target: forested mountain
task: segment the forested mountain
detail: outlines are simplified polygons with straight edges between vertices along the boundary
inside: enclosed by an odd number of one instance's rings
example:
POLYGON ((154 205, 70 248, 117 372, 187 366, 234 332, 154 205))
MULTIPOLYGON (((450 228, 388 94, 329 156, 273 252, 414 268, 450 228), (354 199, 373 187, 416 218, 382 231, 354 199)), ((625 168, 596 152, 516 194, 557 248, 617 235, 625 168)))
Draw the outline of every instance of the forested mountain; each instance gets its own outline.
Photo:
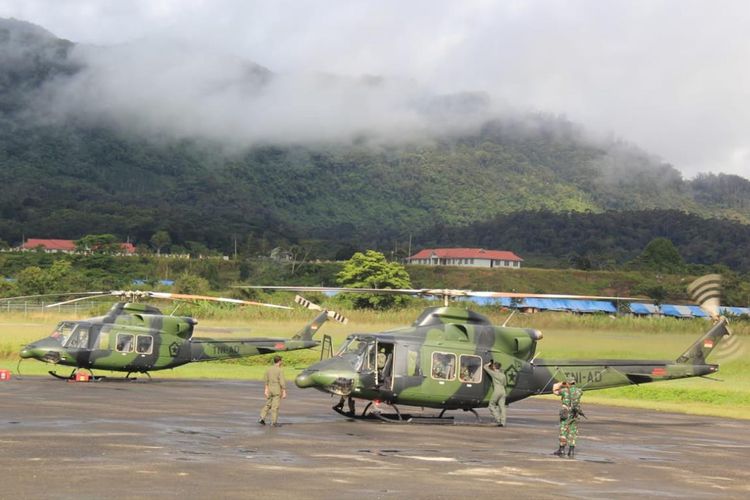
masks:
POLYGON ((736 270, 750 271, 750 226, 725 219, 710 219, 677 210, 609 211, 600 213, 525 211, 499 215, 488 220, 461 227, 432 227, 418 237, 428 246, 440 244, 456 246, 461 245, 489 248, 512 248, 532 264, 559 267, 569 266, 585 269, 614 269, 627 262, 633 261, 655 237, 667 238, 672 242, 686 263, 708 266, 719 263, 736 270))
MULTIPOLYGON (((112 233, 144 245, 157 230, 167 230, 174 243, 189 247, 192 242, 228 252, 236 239, 251 251, 261 243, 275 245, 318 241, 318 257, 331 257, 350 248, 388 248, 414 234, 416 245, 429 243, 512 248, 520 252, 593 255, 597 258, 618 260, 652 237, 668 235, 687 248, 692 237, 711 237, 710 227, 744 235, 750 221, 750 181, 739 176, 706 174, 686 181, 676 169, 625 143, 588 140, 581 129, 563 118, 543 115, 486 116, 480 126, 432 134, 418 140, 382 141, 360 134, 348 141, 267 142, 241 148, 228 148, 215 138, 150 137, 119 125, 112 117, 57 116, 49 99, 50 89, 82 74, 86 62, 72 55, 75 45, 32 25, 14 20, 0 21, 0 239, 15 245, 24 237, 79 238, 86 234, 112 233), (559 231, 555 227, 586 227, 584 239, 559 231), (740 222, 735 225, 703 222, 707 217, 728 217, 740 222), (659 224, 645 224, 646 215, 632 210, 654 211, 659 224), (627 226, 638 227, 638 236, 627 242, 627 226)), ((257 92, 276 77, 273 72, 248 61, 239 81, 221 84, 241 86, 242 92, 257 92)), ((432 114, 437 107, 474 113, 483 107, 482 97, 469 94, 429 100, 432 114)), ((685 254, 697 262, 716 260, 748 269, 748 263, 714 244, 685 254)), ((719 239, 730 245, 725 233, 719 239)))

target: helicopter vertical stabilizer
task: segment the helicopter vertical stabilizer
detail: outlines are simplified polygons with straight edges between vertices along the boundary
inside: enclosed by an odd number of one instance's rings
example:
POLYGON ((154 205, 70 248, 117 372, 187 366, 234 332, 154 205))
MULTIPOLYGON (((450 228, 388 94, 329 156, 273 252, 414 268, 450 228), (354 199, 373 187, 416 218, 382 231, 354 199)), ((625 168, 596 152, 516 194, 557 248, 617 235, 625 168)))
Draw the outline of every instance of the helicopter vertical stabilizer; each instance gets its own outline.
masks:
POLYGON ((677 358, 676 363, 681 364, 685 364, 702 365, 706 364, 706 359, 711 352, 718 344, 724 336, 730 336, 731 332, 728 327, 726 318, 721 318, 714 326, 694 343, 682 354, 677 358))
POLYGON ((328 319, 328 311, 322 311, 319 315, 314 318, 311 322, 306 325, 298 332, 291 338, 294 340, 302 340, 307 341, 312 340, 313 336, 317 331, 328 319))

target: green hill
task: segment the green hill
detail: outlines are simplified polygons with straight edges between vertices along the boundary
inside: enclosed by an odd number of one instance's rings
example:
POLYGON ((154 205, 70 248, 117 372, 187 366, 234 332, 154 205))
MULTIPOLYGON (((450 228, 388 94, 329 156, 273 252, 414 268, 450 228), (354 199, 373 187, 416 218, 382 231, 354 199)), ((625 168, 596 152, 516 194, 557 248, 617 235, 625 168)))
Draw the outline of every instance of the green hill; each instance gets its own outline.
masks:
MULTIPOLYGON (((189 248, 198 245, 230 252, 235 242, 254 252, 275 245, 307 244, 316 247, 316 256, 329 258, 356 248, 392 248, 394 241, 404 241, 411 235, 422 235, 417 243, 459 244, 483 240, 460 232, 485 227, 499 217, 532 212, 597 214, 626 210, 667 210, 695 214, 698 218, 728 217, 740 222, 732 230, 744 235, 750 218, 750 180, 731 175, 705 175, 689 182, 675 168, 654 159, 630 144, 589 142, 577 126, 562 118, 540 115, 492 118, 478 129, 460 134, 437 134, 426 140, 384 144, 365 135, 349 143, 262 145, 228 151, 222 144, 204 139, 182 140, 144 137, 108 121, 83 117, 61 119, 45 108, 49 88, 82 72, 82 61, 72 56, 75 44, 56 38, 42 29, 16 20, 0 20, 0 161, 4 182, 0 184, 0 239, 15 245, 24 237, 79 238, 85 234, 112 233, 144 245, 157 230, 168 230, 174 244, 189 248)), ((606 255, 612 249, 607 240, 616 237, 621 228, 594 224, 600 232, 586 237, 599 240, 606 255)), ((271 71, 252 65, 253 85, 261 87, 275 77, 271 71)), ((655 226, 638 237, 638 243, 661 234, 655 226)), ((553 229, 548 252, 559 252, 563 240, 555 240, 553 229)), ((482 245, 503 245, 503 239, 484 238, 482 245)), ((700 263, 719 256, 705 253, 696 258, 700 263)), ((544 248, 517 248, 543 254, 544 248)), ((643 225, 637 219, 624 222, 620 224, 643 225)))

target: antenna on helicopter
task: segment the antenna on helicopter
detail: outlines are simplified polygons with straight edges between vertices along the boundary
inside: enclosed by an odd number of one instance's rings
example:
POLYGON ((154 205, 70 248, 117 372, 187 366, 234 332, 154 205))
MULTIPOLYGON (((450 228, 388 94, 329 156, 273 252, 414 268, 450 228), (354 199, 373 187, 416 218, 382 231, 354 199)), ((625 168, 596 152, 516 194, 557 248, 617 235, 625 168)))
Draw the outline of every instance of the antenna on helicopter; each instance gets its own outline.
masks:
POLYGON ((510 314, 503 323, 502 326, 505 327, 506 327, 511 318, 513 317, 517 310, 518 309, 513 309, 510 314))

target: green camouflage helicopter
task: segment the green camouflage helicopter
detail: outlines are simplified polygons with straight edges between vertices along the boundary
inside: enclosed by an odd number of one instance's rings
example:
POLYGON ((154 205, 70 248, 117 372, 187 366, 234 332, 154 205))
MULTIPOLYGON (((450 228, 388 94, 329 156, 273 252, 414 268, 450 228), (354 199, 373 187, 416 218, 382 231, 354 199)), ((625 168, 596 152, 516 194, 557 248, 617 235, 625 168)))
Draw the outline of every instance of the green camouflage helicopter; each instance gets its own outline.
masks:
MULTIPOLYGON (((389 421, 419 421, 418 417, 402 414, 397 405, 442 409, 437 419, 441 419, 447 410, 471 411, 479 419, 475 409, 488 406, 492 385, 481 366, 491 360, 500 361, 507 377, 507 404, 535 395, 550 394, 555 383, 574 376, 580 388, 590 390, 708 375, 718 371, 718 365, 705 362, 707 357, 724 336, 730 335, 726 319, 718 316, 718 277, 710 276, 697 280, 691 287, 692 296, 714 318, 715 324, 674 361, 589 359, 585 360, 557 360, 535 359, 537 344, 542 338, 541 332, 534 329, 492 325, 486 317, 462 307, 428 307, 410 327, 378 333, 350 334, 336 355, 312 365, 296 377, 296 385, 302 388, 312 387, 326 393, 371 401, 361 414, 344 413, 340 403, 334 409, 350 417, 363 418, 377 417, 389 421), (381 402, 396 411, 387 415, 378 410, 381 402)), ((570 298, 574 296, 467 291, 463 290, 396 290, 313 287, 256 287, 261 288, 302 291, 376 293, 442 296, 447 301, 449 297, 523 297, 570 298)))
POLYGON ((72 367, 71 375, 62 376, 53 371, 48 372, 57 378, 72 379, 80 368, 93 373, 94 369, 125 372, 128 379, 132 373, 143 373, 150 377, 149 372, 177 367, 192 362, 228 359, 316 347, 320 343, 312 336, 329 317, 345 323, 346 319, 331 311, 323 310, 298 296, 297 301, 307 307, 321 310, 315 318, 291 338, 269 338, 257 337, 227 340, 192 336, 197 320, 190 317, 165 315, 156 307, 134 301, 145 298, 190 301, 201 300, 287 309, 291 307, 227 298, 145 291, 86 292, 85 296, 47 306, 52 307, 97 296, 115 296, 129 301, 115 303, 104 316, 74 321, 61 321, 49 336, 26 345, 20 352, 21 361, 30 358, 56 365, 72 367))

